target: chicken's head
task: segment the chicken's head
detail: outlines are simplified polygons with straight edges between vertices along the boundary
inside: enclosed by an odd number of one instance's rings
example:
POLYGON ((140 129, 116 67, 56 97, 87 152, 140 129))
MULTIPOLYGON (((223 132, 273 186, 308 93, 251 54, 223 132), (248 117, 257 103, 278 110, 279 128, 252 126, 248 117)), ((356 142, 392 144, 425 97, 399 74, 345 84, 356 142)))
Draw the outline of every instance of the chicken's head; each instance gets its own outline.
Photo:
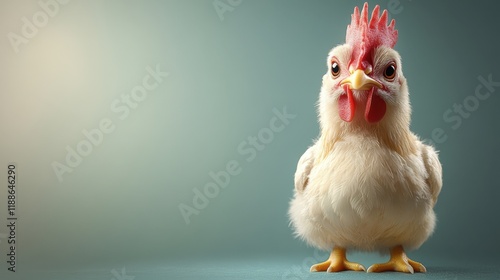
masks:
POLYGON ((388 25, 388 15, 386 9, 380 15, 380 7, 376 5, 369 20, 368 16, 368 4, 365 3, 361 12, 355 7, 351 23, 347 28, 346 37, 346 43, 333 48, 328 55, 327 64, 328 70, 324 77, 319 103, 320 122, 322 126, 365 127, 371 127, 389 122, 409 123, 410 109, 406 81, 402 73, 400 56, 393 48, 397 41, 398 32, 395 28, 395 23, 394 19, 388 25))

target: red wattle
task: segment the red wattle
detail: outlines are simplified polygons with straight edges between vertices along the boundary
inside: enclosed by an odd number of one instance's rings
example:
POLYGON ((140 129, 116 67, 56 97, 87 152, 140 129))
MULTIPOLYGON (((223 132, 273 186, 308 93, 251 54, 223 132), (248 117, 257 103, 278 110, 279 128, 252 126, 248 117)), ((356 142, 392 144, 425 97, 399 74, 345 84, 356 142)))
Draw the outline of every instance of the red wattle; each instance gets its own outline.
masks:
POLYGON ((385 102, 379 95, 374 93, 375 89, 376 88, 373 88, 369 91, 365 110, 365 120, 370 123, 374 123, 378 122, 384 117, 386 110, 386 104, 385 102))
POLYGON ((347 122, 351 122, 353 120, 355 111, 355 102, 353 94, 351 90, 347 85, 344 88, 346 94, 342 94, 339 98, 338 102, 338 106, 339 114, 341 119, 347 122))

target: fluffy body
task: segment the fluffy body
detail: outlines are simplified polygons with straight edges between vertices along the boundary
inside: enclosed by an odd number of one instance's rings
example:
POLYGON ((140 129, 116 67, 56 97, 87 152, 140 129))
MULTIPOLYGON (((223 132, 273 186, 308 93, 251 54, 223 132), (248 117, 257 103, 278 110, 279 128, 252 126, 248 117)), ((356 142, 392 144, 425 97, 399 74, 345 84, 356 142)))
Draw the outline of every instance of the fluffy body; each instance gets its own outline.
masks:
MULTIPOLYGON (((310 171, 307 188, 296 193, 290 208, 290 216, 296 229, 296 234, 312 245, 325 250, 331 249, 335 246, 351 249, 366 250, 385 250, 400 244, 409 249, 418 248, 433 231, 435 224, 435 215, 432 209, 433 205, 432 191, 427 184, 428 173, 423 159, 435 152, 430 148, 420 144, 417 153, 404 157, 384 146, 376 139, 364 136, 362 141, 355 135, 350 135, 335 144, 333 152, 310 171)), ((309 148, 313 154, 318 146, 309 148)))

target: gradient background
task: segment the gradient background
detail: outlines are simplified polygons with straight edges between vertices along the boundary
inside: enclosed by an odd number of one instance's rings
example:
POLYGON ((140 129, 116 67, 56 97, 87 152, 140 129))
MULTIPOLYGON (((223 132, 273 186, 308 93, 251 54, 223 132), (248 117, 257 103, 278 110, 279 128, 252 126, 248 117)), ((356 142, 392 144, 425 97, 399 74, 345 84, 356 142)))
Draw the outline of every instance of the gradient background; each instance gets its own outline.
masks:
MULTIPOLYGON (((126 268, 126 274, 137 279, 295 279, 336 277, 340 279, 397 278, 407 275, 389 273, 377 275, 347 272, 335 275, 306 273, 311 256, 326 255, 293 238, 286 214, 293 191, 293 177, 297 160, 319 133, 315 108, 327 54, 331 47, 343 42, 353 7, 362 5, 362 1, 245 0, 219 18, 212 1, 70 1, 15 54, 7 36, 10 31, 20 34, 24 17, 30 18, 41 9, 37 1, 1 1, 0 8, 0 125, 2 133, 0 156, 0 225, 6 224, 6 174, 8 161, 18 164, 18 273, 7 273, 5 239, 0 239, 0 274, 3 279, 119 279, 112 273, 126 268), (64 162, 66 146, 75 147, 84 137, 81 130, 97 128, 102 118, 110 118, 117 127, 60 183, 51 167, 53 161, 64 162), (242 171, 186 226, 178 208, 180 203, 192 205, 193 191, 212 181, 208 174, 222 170, 230 160, 239 161, 242 171), (171 75, 123 120, 110 110, 111 103, 140 83, 147 73, 145 67, 158 65, 171 75), (250 163, 237 149, 239 144, 268 126, 275 107, 297 115, 250 163)), ((500 6, 492 1, 472 1, 458 5, 452 1, 420 1, 400 0, 399 6, 388 7, 392 1, 369 1, 371 8, 376 4, 389 9, 400 35, 396 48, 402 56, 405 75, 408 79, 413 109, 412 130, 423 138, 431 139, 433 129, 442 128, 447 134, 447 141, 436 144, 444 170, 444 185, 436 210, 439 221, 435 234, 417 251, 410 253, 410 257, 423 262, 430 272, 416 278, 453 279, 498 279, 500 275, 500 230, 499 123, 500 87, 455 129, 443 119, 443 113, 473 94, 481 76, 500 81, 500 44, 497 19, 500 6)), ((354 253, 350 258, 368 266, 386 259, 375 254, 354 253)), ((0 237, 8 231, 1 226, 0 237)))

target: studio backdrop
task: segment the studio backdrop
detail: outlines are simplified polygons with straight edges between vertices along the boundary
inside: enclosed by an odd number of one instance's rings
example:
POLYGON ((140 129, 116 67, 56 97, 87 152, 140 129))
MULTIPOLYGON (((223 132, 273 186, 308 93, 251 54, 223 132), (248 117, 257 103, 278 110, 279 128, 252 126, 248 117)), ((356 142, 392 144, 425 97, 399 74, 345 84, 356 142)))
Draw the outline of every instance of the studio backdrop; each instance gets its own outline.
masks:
MULTIPOLYGON (((345 42, 345 32, 355 6, 361 7, 365 1, 233 0, 177 1, 136 1, 25 0, 0 2, 0 145, 0 274, 2 279, 186 279, 209 277, 220 279, 309 278, 308 266, 326 257, 328 252, 318 251, 293 236, 287 213, 294 187, 293 178, 298 159, 320 134, 316 107, 329 49, 345 42)), ((419 250, 408 253, 428 266, 428 276, 467 271, 463 268, 487 265, 475 275, 494 278, 499 275, 500 197, 500 88, 498 16, 500 5, 493 1, 369 1, 370 8, 378 4, 395 20, 400 37, 395 48, 402 56, 402 67, 409 86, 412 109, 411 130, 437 148, 443 168, 443 188, 435 209, 438 222, 434 234, 419 250)), ((376 253, 357 255, 363 264, 385 259, 376 253)))

